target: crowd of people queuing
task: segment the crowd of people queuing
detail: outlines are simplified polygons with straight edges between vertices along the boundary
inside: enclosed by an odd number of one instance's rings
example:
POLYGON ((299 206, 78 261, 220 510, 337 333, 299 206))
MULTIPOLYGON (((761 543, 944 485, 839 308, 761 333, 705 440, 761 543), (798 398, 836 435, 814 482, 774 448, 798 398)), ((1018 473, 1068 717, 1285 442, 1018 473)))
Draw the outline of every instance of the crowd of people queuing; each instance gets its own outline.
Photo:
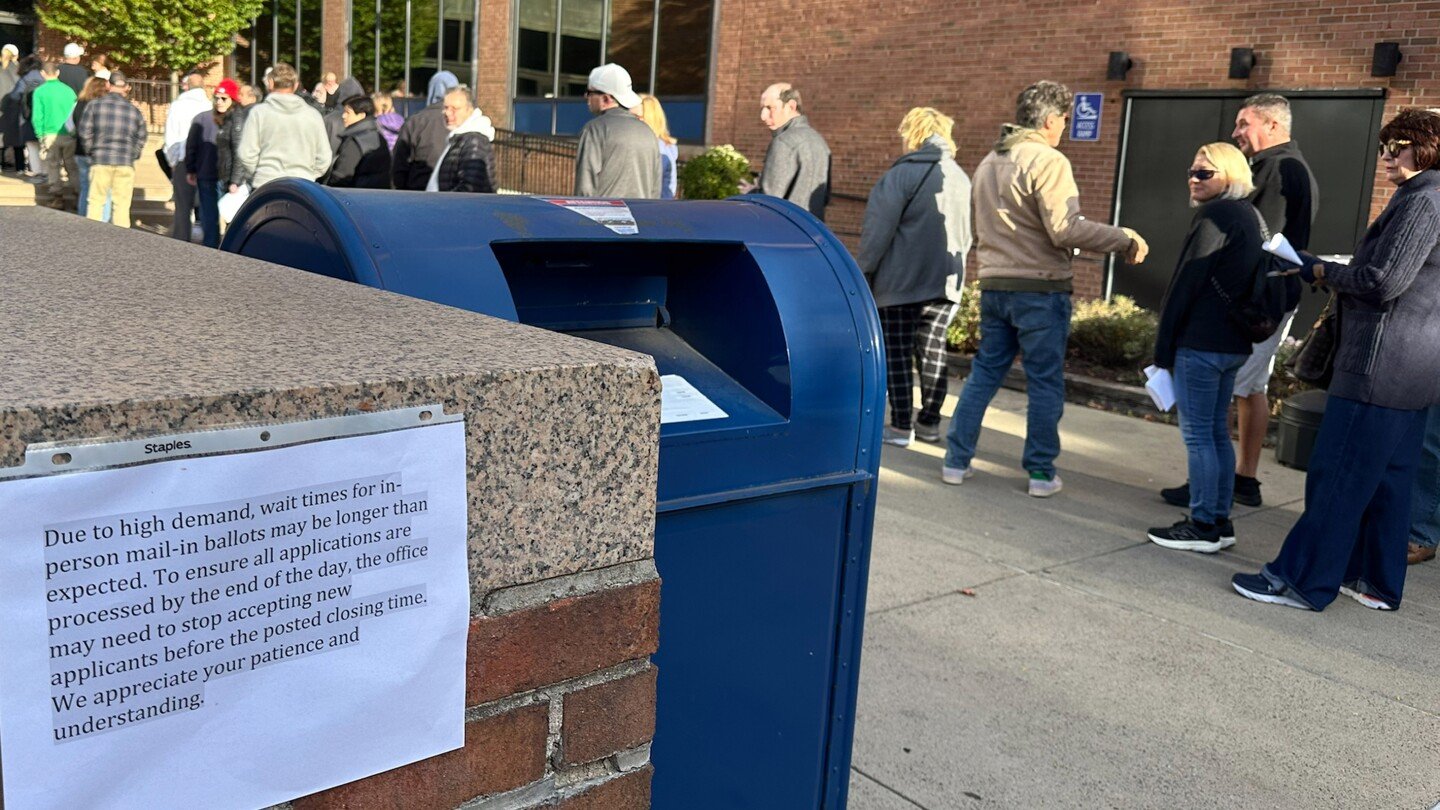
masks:
MULTIPOLYGON (((1153 363, 1172 374, 1189 479, 1159 495, 1189 512, 1173 526, 1149 529, 1148 540, 1168 549, 1212 554, 1237 544, 1232 505, 1261 506, 1257 467, 1271 409, 1266 389, 1279 345, 1291 329, 1305 283, 1330 291, 1339 325, 1328 403, 1307 474, 1305 510, 1276 558, 1256 574, 1235 575, 1233 589, 1251 599, 1319 611, 1340 594, 1377 609, 1399 608, 1407 565, 1433 560, 1440 537, 1440 173, 1440 112, 1405 109, 1380 130, 1382 168, 1396 191, 1347 264, 1319 260, 1307 251, 1322 192, 1295 139, 1290 105, 1280 94, 1258 94, 1243 103, 1230 142, 1204 144, 1184 171, 1193 218, 1161 306, 1153 363), (1261 340, 1240 310, 1263 284, 1277 284, 1282 309, 1261 340), (1271 233, 1283 234, 1302 261, 1264 280, 1263 244, 1271 233), (1229 437, 1231 403, 1237 413, 1239 453, 1229 437)), ((956 161, 952 119, 933 107, 914 107, 899 122, 902 153, 869 194, 856 259, 872 290, 885 340, 889 415, 882 441, 902 447, 917 439, 946 445, 940 479, 958 486, 971 476, 985 410, 1019 354, 1029 395, 1023 458, 1030 496, 1045 498, 1063 490, 1058 468, 1075 251, 1120 254, 1130 265, 1144 263, 1149 245, 1136 231, 1083 218, 1070 162, 1060 149, 1074 96, 1059 83, 1041 80, 1018 94, 1015 116, 970 176, 956 161), (955 315, 972 246, 980 289, 980 343, 947 431, 941 431, 941 408, 947 393, 946 330, 955 315), (916 413, 911 392, 918 373, 921 400, 916 413)), ((175 209, 171 235, 189 241, 196 211, 204 245, 219 246, 221 201, 283 176, 341 187, 495 193, 494 124, 452 72, 440 71, 429 81, 425 107, 404 118, 385 94, 366 95, 356 80, 328 73, 307 93, 294 67, 279 62, 264 73, 263 89, 223 78, 210 92, 201 73, 190 73, 169 111, 160 158, 171 172, 175 209)), ((135 165, 147 140, 124 74, 97 58, 86 71, 79 46, 66 46, 62 63, 43 61, 6 44, 0 56, 0 153, 18 170, 46 179, 47 203, 127 228, 135 165)), ((585 98, 593 117, 578 135, 574 190, 577 196, 670 199, 677 195, 677 149, 658 98, 634 92, 629 72, 612 62, 590 72, 585 98)), ((803 113, 799 89, 777 82, 760 95, 760 119, 773 133, 761 173, 741 190, 786 198, 823 219, 830 196, 831 149, 803 113)))

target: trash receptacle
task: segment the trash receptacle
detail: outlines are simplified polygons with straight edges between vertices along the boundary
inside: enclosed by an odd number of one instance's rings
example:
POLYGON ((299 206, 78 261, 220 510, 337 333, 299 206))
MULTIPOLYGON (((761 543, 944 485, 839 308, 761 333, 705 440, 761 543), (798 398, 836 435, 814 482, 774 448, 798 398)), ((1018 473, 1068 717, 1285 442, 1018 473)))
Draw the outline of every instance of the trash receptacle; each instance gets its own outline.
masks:
POLYGON ((846 803, 885 385, 877 316, 862 275, 839 240, 802 208, 757 194, 728 201, 616 201, 330 189, 297 181, 275 181, 254 192, 231 226, 222 247, 252 257, 631 349, 653 356, 665 386, 661 431, 655 555, 662 582, 653 802, 659 808, 840 808, 846 803))
POLYGON ((1276 459, 1283 465, 1303 471, 1307 470, 1314 443, 1323 419, 1328 394, 1322 390, 1307 390, 1290 396, 1282 403, 1277 430, 1276 459))

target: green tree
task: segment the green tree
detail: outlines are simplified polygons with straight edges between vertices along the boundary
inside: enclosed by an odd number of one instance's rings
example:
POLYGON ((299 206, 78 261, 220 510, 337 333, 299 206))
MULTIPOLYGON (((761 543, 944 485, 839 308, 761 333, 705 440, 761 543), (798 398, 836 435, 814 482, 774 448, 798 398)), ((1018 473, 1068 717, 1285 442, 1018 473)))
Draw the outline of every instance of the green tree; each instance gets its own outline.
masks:
POLYGON ((235 35, 249 26, 252 19, 262 11, 264 0, 54 0, 45 0, 36 7, 39 19, 46 26, 88 46, 87 50, 106 54, 119 64, 140 68, 159 68, 182 70, 214 62, 218 57, 231 52, 235 35))

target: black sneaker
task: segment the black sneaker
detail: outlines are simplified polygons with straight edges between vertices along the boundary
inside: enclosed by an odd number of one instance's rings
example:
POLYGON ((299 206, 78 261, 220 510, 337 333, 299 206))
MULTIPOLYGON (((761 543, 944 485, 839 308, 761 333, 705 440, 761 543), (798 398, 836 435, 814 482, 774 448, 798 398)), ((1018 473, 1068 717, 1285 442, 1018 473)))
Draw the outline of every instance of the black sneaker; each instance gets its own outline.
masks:
POLYGON ((928 425, 916 422, 914 426, 914 435, 916 439, 929 443, 939 443, 941 439, 940 423, 928 425))
POLYGON ((1187 517, 1167 528, 1153 528, 1149 530, 1148 536, 1151 541, 1163 547, 1178 550, 1194 551, 1202 553, 1216 553, 1224 546, 1217 525, 1205 527, 1187 517))
POLYGON ((1161 490, 1160 494, 1163 500, 1169 505, 1189 508, 1190 502, 1190 493, 1188 481, 1180 486, 1161 490))
POLYGON ((1236 592, 1245 597, 1256 601, 1287 606, 1304 610, 1314 610, 1311 607, 1293 596, 1292 591, 1288 587, 1274 585, 1263 573, 1251 574, 1236 573, 1232 578, 1232 585, 1236 592))
POLYGON ((1260 491, 1260 484, 1256 478, 1236 474, 1235 479, 1233 497, 1234 502, 1249 507, 1258 507, 1262 505, 1262 499, 1260 491))
POLYGON ((1236 543, 1236 536, 1233 522, 1227 517, 1217 519, 1216 527, 1221 544, 1221 549, 1233 547, 1236 543))

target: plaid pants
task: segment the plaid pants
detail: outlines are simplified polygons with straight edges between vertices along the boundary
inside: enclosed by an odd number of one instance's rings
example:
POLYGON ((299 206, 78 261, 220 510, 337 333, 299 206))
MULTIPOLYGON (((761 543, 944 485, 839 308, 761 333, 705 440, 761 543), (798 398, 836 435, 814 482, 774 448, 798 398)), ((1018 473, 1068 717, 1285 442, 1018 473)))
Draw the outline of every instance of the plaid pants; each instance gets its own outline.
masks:
POLYGON ((912 367, 918 363, 922 401, 917 423, 929 427, 940 423, 942 405, 947 392, 947 352, 946 331, 957 310, 957 303, 942 299, 926 302, 878 308, 885 345, 888 399, 891 412, 890 420, 893 427, 908 431, 912 425, 912 367))

